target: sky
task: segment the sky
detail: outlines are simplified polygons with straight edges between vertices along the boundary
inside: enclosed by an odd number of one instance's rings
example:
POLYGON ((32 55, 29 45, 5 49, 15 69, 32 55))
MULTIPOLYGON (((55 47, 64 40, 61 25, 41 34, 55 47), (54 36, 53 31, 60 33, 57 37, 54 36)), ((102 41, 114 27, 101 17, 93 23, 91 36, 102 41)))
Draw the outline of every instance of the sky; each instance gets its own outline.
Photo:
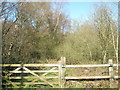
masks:
POLYGON ((83 2, 70 2, 66 5, 68 16, 69 14, 70 18, 74 19, 78 19, 78 18, 83 20, 88 18, 88 15, 91 15, 89 14, 91 11, 94 3, 90 2, 89 3, 83 2))
MULTIPOLYGON (((73 19, 83 21, 90 19, 94 10, 94 8, 96 4, 101 4, 98 2, 67 2, 65 5, 65 11, 69 16, 72 20, 73 19)), ((116 14, 117 6, 114 4, 116 3, 109 2, 105 3, 110 6, 110 7, 114 14, 115 12, 116 14)), ((114 16, 113 17, 114 19, 114 16)))

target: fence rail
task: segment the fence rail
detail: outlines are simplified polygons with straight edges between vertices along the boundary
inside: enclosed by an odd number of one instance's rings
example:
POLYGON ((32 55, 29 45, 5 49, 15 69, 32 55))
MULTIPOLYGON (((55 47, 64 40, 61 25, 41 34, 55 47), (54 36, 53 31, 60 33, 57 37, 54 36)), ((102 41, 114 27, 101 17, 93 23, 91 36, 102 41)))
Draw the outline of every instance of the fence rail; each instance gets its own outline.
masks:
POLYGON ((108 79, 113 78, 118 79, 119 78, 120 80, 120 76, 111 76, 113 77, 109 76, 82 76, 78 77, 68 76, 64 78, 67 79, 108 79))
MULTIPOLYGON (((116 64, 99 64, 97 65, 67 65, 64 67, 69 68, 75 68, 88 67, 111 67, 112 66, 113 67, 118 65, 116 64)), ((120 64, 119 65, 120 67, 120 64)))
MULTIPOLYGON (((57 67, 61 65, 59 64, 22 64, 24 65, 20 64, 0 64, 0 66, 5 67, 24 67, 22 66, 29 67, 42 67, 40 66, 45 67, 57 67)), ((89 64, 87 65, 66 65, 63 67, 68 68, 74 68, 87 67, 108 67, 113 66, 111 67, 117 66, 117 64, 99 64, 95 65, 91 64, 93 65, 89 64)), ((120 64, 118 64, 119 67, 120 65, 120 64)))
POLYGON ((29 67, 42 67, 40 66, 45 67, 57 67, 61 65, 59 64, 0 64, 0 66, 5 67, 24 67, 22 66, 29 67))
MULTIPOLYGON (((2 83, 7 85, 11 84, 16 87, 18 87, 17 85, 21 84, 20 83, 21 82, 13 82, 9 80, 14 79, 34 79, 33 81, 29 82, 24 82, 22 83, 23 85, 24 83, 26 88, 27 86, 33 84, 31 85, 36 84, 47 84, 53 87, 57 87, 54 85, 57 84, 57 82, 51 82, 47 80, 50 79, 58 79, 59 82, 58 83, 59 87, 62 88, 65 86, 66 79, 67 80, 80 79, 78 80, 84 79, 88 80, 95 79, 109 79, 110 81, 110 87, 113 87, 113 80, 116 79, 120 79, 120 76, 114 76, 113 73, 113 67, 115 67, 120 66, 120 64, 113 64, 112 60, 110 59, 108 63, 109 64, 104 64, 90 65, 92 64, 86 65, 66 65, 66 59, 65 57, 61 57, 61 59, 58 64, 0 64, 0 66, 5 67, 12 67, 16 68, 16 69, 12 71, 8 71, 6 75, 2 77, 4 78, 2 79, 10 79, 6 81, 9 83, 2 83), (81 68, 83 67, 87 68, 89 67, 93 68, 94 67, 108 67, 109 72, 109 76, 76 76, 78 77, 70 76, 66 76, 66 68, 81 68), (52 69, 48 70, 30 70, 29 67, 47 67, 51 68, 52 66, 52 69), (17 74, 24 73, 28 73, 34 76, 9 76, 16 73, 19 73, 17 74), (57 75, 59 76, 45 76, 50 73, 53 72, 58 73, 57 75), (38 73, 42 73, 42 75, 38 75, 38 73), (39 80, 44 82, 37 82, 35 81, 40 81, 39 80), (25 70, 20 70, 23 69, 25 70)), ((4 73, 6 73, 6 71, 1 71, 4 73)))
MULTIPOLYGON (((38 70, 34 71, 36 70, 31 70, 32 72, 37 73, 50 72, 60 72, 57 70, 50 71, 48 70, 43 70, 39 71, 41 70, 38 70)), ((8 71, 11 73, 29 73, 29 71, 8 71)), ((5 72, 4 70, 3 72, 5 72)))

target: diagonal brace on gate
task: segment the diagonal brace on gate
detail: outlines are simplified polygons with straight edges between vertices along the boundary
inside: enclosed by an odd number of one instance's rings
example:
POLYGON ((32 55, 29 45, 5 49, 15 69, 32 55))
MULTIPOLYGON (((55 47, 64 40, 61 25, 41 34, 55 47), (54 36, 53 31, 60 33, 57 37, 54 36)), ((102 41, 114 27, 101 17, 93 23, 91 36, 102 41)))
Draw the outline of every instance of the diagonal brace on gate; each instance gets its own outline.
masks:
MULTIPOLYGON (((38 78, 36 79, 34 79, 31 83, 31 84, 40 79, 38 78)), ((53 67, 53 68, 48 71, 52 71, 56 69, 58 67, 53 67)), ((47 72, 43 74, 40 76, 44 76, 43 77, 49 73, 50 72, 47 72)), ((28 84, 26 84, 24 88, 25 88, 30 85, 28 84)))
POLYGON ((33 72, 28 69, 29 68, 23 67, 23 69, 27 71, 41 80, 45 82, 53 87, 55 86, 49 82, 45 79, 44 78, 42 75, 40 78, 40 76, 33 72))
MULTIPOLYGON (((14 87, 18 88, 18 86, 12 82, 8 80, 6 80, 7 82, 12 84, 14 87)), ((12 71, 17 71, 21 69, 21 67, 19 67, 14 70, 12 71)), ((10 73, 6 75, 8 77, 12 74, 14 73, 10 73)))

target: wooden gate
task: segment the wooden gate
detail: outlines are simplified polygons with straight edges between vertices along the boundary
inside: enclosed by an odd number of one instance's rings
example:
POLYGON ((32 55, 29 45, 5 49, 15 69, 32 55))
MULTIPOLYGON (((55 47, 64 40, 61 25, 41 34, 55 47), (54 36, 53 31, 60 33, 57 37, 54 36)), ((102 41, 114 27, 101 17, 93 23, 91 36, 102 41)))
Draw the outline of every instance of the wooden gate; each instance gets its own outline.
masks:
POLYGON ((48 81, 47 80, 47 79, 52 78, 58 78, 58 76, 50 77, 51 76, 47 77, 46 75, 52 72, 58 72, 58 70, 56 70, 58 66, 59 65, 47 64, 21 64, 23 65, 17 64, 13 64, 11 65, 8 64, 4 65, 4 67, 15 68, 17 69, 10 71, 6 72, 8 71, 3 71, 3 73, 7 74, 3 77, 5 81, 6 79, 7 83, 6 83, 7 85, 10 84, 17 88, 20 87, 17 85, 26 85, 23 87, 28 87, 29 85, 38 84, 47 84, 53 87, 55 87, 54 83, 55 84, 57 84, 57 82, 52 82, 52 83, 48 81), (41 65, 41 67, 45 66, 50 67, 55 67, 49 70, 31 70, 30 68, 40 67, 41 65), (24 80, 22 79, 34 79, 30 82, 23 82, 24 80), (17 79, 21 79, 22 80, 21 82, 17 79), (14 82, 12 81, 17 81, 17 80, 20 82, 14 82), (37 73, 42 73, 41 75, 37 73), (42 81, 43 82, 38 82, 38 81, 42 81), (27 75, 29 74, 29 76, 25 76, 27 75), (19 77, 18 75, 19 73, 19 77))
POLYGON ((63 84, 64 79, 61 78, 64 76, 64 69, 63 67, 65 62, 65 58, 60 57, 62 58, 61 59, 58 64, 4 64, 2 65, 3 69, 3 85, 11 85, 15 87, 16 88, 22 87, 25 88, 29 87, 31 85, 50 85, 48 86, 56 88, 59 87, 63 87, 64 82, 63 84))

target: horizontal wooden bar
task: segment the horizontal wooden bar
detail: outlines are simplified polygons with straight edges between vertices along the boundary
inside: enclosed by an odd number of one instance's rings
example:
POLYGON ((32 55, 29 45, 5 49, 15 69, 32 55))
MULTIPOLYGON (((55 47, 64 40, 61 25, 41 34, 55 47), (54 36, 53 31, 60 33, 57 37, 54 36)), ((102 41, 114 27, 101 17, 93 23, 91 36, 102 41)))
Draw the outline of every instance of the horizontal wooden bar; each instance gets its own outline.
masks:
MULTIPOLYGON (((20 85, 27 85, 25 84, 29 85, 27 84, 32 85, 41 84, 45 84, 46 85, 48 83, 42 82, 31 82, 33 83, 29 82, 22 82, 24 83, 16 82, 12 82, 13 84, 20 85)), ((1 83, 4 85, 10 85, 12 83, 1 83)), ((58 84, 58 82, 51 82, 54 84, 58 84)))
MULTIPOLYGON (((38 78, 34 76, 30 76, 20 77, 7 77, 3 76, 2 78, 6 78, 7 80, 7 78, 12 79, 33 79, 38 78)), ((47 78, 45 79, 49 78, 47 79, 52 78, 58 78, 58 76, 48 76, 50 77, 46 76, 42 78, 47 78)))
MULTIPOLYGON (((110 64, 99 64, 97 65, 67 65, 64 67, 69 68, 74 68, 87 67, 107 67, 111 66, 110 64)), ((117 64, 112 64, 112 65, 113 66, 117 66, 117 64)), ((120 65, 120 64, 118 65, 119 67, 120 65)))
POLYGON ((45 67, 43 66, 48 67, 61 66, 59 64, 0 64, 0 66, 5 67, 38 67, 42 66, 45 67))
MULTIPOLYGON (((110 79, 112 77, 110 76, 84 76, 76 77, 70 76, 66 76, 65 79, 110 79)), ((115 79, 120 79, 120 76, 114 76, 115 79)))
MULTIPOLYGON (((24 65, 20 64, 0 64, 0 66, 5 67, 11 67, 9 66, 14 67, 24 67, 22 66, 29 67, 38 67, 42 66, 47 67, 52 67, 56 66, 56 67, 61 65, 59 64, 22 64, 24 65)), ((64 67, 69 68, 76 68, 79 67, 77 68, 82 67, 107 67, 111 66, 110 64, 97 64, 95 65, 67 65, 64 67)), ((117 66, 117 64, 112 64, 112 65, 113 66, 117 66)), ((119 67, 120 65, 120 64, 118 65, 119 67)))
MULTIPOLYGON (((82 76, 76 77, 70 76, 66 76, 65 79, 110 79, 112 77, 110 76, 82 76)), ((27 77, 8 77, 9 79, 34 79, 38 77, 33 76, 29 76, 27 77)), ((49 77, 45 76, 47 77, 43 77, 47 79, 48 78, 58 78, 58 76, 51 76, 49 77)), ((120 77, 120 76, 114 76, 115 79, 119 79, 120 77)), ((3 77, 3 78, 7 78, 7 77, 3 77)))
MULTIPOLYGON (((38 73, 51 72, 60 72, 57 70, 51 70, 53 71, 45 70, 40 70, 42 71, 35 70, 37 71, 34 70, 30 72, 38 73)), ((7 72, 14 73, 30 73, 27 71, 9 71, 7 72)), ((4 70, 3 72, 5 72, 4 70)))
MULTIPOLYGON (((76 77, 70 76, 66 76, 65 79, 110 79, 112 77, 110 76, 82 76, 76 77)), ((29 76, 27 77, 3 77, 3 78, 16 79, 34 79, 38 77, 33 76, 29 76)), ((49 77, 43 77, 47 79, 48 78, 58 78, 58 76, 53 76, 49 77)), ((120 76, 114 76, 115 79, 120 79, 120 76)))

